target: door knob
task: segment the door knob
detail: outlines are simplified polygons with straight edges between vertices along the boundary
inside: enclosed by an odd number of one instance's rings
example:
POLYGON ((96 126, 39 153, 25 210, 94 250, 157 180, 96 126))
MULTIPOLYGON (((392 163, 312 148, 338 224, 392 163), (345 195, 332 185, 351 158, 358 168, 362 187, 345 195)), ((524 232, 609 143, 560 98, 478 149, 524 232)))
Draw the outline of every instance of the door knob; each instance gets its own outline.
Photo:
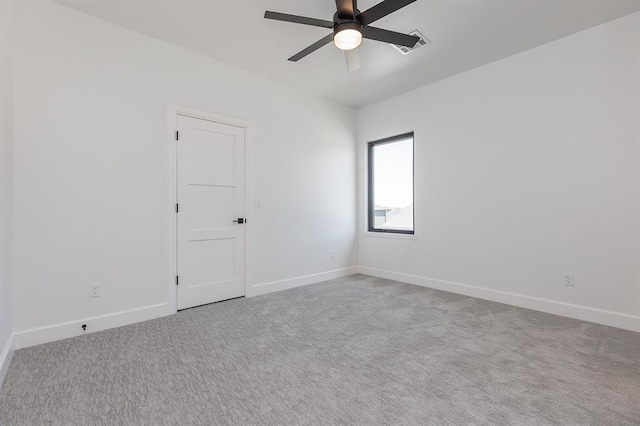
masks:
POLYGON ((237 218, 239 219, 232 221, 235 223, 241 224, 246 223, 246 219, 242 218, 237 218))

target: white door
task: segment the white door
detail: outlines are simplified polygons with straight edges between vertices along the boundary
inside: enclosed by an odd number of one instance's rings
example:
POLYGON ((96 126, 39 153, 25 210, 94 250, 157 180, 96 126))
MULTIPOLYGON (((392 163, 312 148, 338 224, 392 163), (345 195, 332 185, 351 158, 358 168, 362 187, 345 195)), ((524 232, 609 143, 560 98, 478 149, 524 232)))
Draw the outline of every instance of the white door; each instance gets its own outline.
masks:
POLYGON ((177 266, 178 310, 245 295, 245 225, 240 223, 239 218, 244 219, 245 207, 245 129, 239 127, 178 115, 177 154, 177 266))

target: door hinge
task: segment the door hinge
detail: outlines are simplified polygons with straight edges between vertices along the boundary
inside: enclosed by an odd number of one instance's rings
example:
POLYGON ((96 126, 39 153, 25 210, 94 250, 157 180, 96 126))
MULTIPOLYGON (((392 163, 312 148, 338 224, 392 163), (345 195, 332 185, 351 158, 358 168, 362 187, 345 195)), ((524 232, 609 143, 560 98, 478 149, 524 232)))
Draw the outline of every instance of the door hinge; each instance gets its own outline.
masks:
POLYGON ((175 138, 176 136, 176 140, 179 140, 179 131, 176 131, 175 138))
POLYGON ((176 285, 179 285, 179 276, 176 276, 176 285))
POLYGON ((180 204, 176 203, 176 213, 180 212, 179 211, 179 205, 180 204))

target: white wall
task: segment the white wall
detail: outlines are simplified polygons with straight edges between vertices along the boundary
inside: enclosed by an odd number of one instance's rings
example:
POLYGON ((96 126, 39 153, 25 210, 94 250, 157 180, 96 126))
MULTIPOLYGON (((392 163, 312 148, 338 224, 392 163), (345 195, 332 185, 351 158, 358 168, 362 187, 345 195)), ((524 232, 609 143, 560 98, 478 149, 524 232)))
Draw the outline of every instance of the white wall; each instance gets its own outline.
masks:
POLYGON ((535 308, 640 330, 640 212, 639 163, 640 14, 634 14, 362 109, 358 113, 360 169, 360 230, 365 230, 365 142, 415 130, 415 176, 416 240, 406 240, 360 236, 360 264, 370 267, 367 272, 535 308), (575 273, 576 288, 563 286, 563 273, 575 273))
POLYGON ((2 0, 0 4, 0 385, 11 355, 12 319, 12 272, 11 267, 12 199, 12 164, 13 130, 12 67, 12 54, 13 26, 11 9, 12 2, 2 0))
POLYGON ((357 264, 355 111, 297 91, 293 89, 46 1, 29 1, 16 5, 15 28, 14 294, 15 332, 166 303, 173 278, 167 276, 166 181, 167 105, 172 103, 250 121, 250 206, 247 216, 252 228, 250 252, 254 285, 349 267, 357 264), (88 283, 102 282, 102 297, 88 298, 88 283), (252 207, 254 197, 262 198, 263 208, 252 207), (331 260, 331 249, 337 252, 337 259, 331 260))

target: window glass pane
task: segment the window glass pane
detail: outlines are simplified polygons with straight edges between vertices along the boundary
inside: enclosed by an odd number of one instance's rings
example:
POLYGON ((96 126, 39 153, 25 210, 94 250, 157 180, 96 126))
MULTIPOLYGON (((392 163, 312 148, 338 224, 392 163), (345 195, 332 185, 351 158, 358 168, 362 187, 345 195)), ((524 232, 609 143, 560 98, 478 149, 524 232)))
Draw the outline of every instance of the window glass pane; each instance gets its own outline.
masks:
POLYGON ((373 201, 373 222, 370 227, 374 230, 384 230, 389 232, 398 231, 414 231, 413 204, 413 136, 407 138, 395 140, 393 142, 373 143, 370 153, 372 160, 371 166, 373 173, 371 181, 373 201))

